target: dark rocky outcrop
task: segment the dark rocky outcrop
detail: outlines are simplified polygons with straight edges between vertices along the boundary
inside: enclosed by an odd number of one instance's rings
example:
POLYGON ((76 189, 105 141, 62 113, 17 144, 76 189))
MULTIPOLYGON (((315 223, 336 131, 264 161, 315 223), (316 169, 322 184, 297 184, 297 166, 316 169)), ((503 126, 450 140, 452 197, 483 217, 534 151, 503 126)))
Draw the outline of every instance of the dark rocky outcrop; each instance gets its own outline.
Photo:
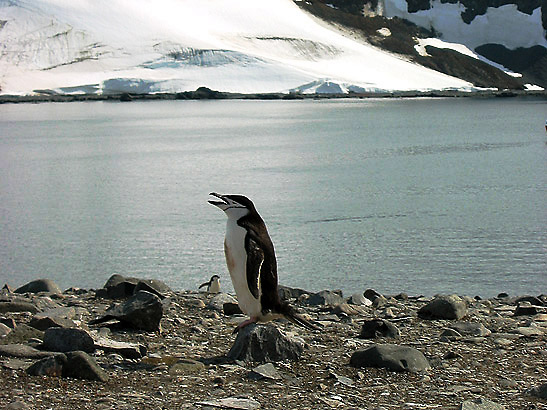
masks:
POLYGON ((428 361, 422 353, 417 349, 405 346, 401 346, 388 344, 382 345, 373 345, 368 348, 354 352, 351 357, 350 361, 350 365, 354 367, 372 367, 385 368, 394 371, 402 371, 419 372, 427 370, 431 367, 428 361))
POLYGON ((36 362, 27 369, 27 373, 37 376, 42 375, 47 376, 68 377, 80 379, 105 382, 108 381, 108 376, 104 370, 97 364, 93 358, 83 351, 74 351, 45 358, 36 362))
POLYGON ((144 291, 138 291, 135 295, 122 304, 114 306, 108 309, 103 316, 90 322, 90 324, 99 324, 114 319, 120 321, 125 325, 137 329, 152 331, 156 331, 160 330, 160 322, 163 315, 163 306, 161 300, 155 294, 144 291))
POLYGON ((51 327, 46 330, 44 334, 43 345, 44 349, 51 351, 61 352, 80 351, 84 351, 89 353, 95 351, 95 344, 93 339, 87 331, 77 328, 71 328, 51 327))
POLYGON ((98 289, 96 293, 97 297, 116 299, 121 299, 133 296, 135 294, 139 291, 142 290, 155 294, 163 300, 165 294, 171 292, 171 289, 162 281, 155 279, 144 279, 132 277, 126 277, 116 274, 109 278, 102 289, 98 289))

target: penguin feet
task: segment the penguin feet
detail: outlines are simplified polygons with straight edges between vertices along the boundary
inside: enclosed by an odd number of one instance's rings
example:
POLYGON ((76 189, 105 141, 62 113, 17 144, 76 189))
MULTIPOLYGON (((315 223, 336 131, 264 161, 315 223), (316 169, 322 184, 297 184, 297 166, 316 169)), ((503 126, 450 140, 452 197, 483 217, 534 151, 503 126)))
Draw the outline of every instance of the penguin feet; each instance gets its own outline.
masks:
POLYGON ((241 329, 253 323, 257 323, 258 319, 258 317, 251 317, 251 318, 246 320, 242 322, 234 329, 233 334, 234 334, 238 333, 241 329))

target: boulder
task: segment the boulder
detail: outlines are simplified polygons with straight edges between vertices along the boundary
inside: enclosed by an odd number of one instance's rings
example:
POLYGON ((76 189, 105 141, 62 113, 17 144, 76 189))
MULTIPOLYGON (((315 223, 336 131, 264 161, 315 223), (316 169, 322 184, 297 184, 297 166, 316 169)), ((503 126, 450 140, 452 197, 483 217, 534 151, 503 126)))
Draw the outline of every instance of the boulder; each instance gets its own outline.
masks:
POLYGON ((57 354, 59 355, 50 356, 42 359, 34 363, 26 370, 28 374, 36 376, 40 376, 61 377, 63 373, 63 367, 67 361, 67 357, 63 354, 57 354))
POLYGON ((224 311, 224 305, 228 303, 236 304, 238 303, 236 299, 232 296, 228 294, 224 293, 218 293, 209 301, 208 306, 211 310, 212 309, 222 312, 224 311))
POLYGON ((44 331, 49 328, 54 327, 61 327, 66 328, 77 327, 76 323, 69 319, 57 317, 34 317, 29 323, 30 326, 42 331, 44 331))
POLYGON ((458 320, 464 317, 467 313, 467 307, 465 302, 459 297, 455 295, 444 295, 436 297, 430 302, 421 308, 418 312, 418 316, 423 319, 441 319, 458 320))
POLYGON ((344 303, 345 301, 342 295, 339 292, 324 290, 310 295, 306 302, 309 305, 322 305, 335 306, 344 303))
POLYGON ((252 370, 248 375, 249 378, 253 380, 260 380, 264 379, 269 380, 278 380, 282 378, 280 374, 277 370, 272 363, 266 363, 253 368, 252 370))
POLYGON ((278 288, 278 293, 281 300, 285 300, 296 299, 302 296, 303 295, 307 295, 310 293, 309 292, 302 289, 297 288, 293 288, 281 285, 279 285, 278 288))
POLYGON ((286 360, 296 361, 300 359, 304 349, 304 343, 299 339, 291 337, 285 334, 272 324, 261 325, 251 324, 240 329, 233 345, 227 355, 231 360, 240 360, 250 362, 258 362, 262 363, 286 360))
POLYGON ((93 339, 87 331, 77 328, 68 328, 52 327, 45 330, 43 343, 44 349, 52 351, 61 352, 79 351, 92 352, 95 350, 95 344, 93 339))
POLYGON ((370 339, 381 337, 397 338, 400 337, 400 332, 398 328, 393 324, 387 320, 379 319, 372 319, 374 320, 369 320, 363 323, 359 337, 361 338, 370 339))
POLYGON ((155 279, 143 279, 131 277, 126 277, 116 274, 109 278, 102 289, 97 290, 96 295, 98 297, 114 299, 122 299, 130 297, 142 290, 155 294, 161 299, 165 298, 164 294, 171 291, 169 287, 162 281, 155 279))
POLYGON ((63 377, 70 377, 80 379, 105 382, 108 381, 108 376, 102 368, 97 364, 93 358, 83 351, 72 352, 66 353, 67 361, 63 368, 63 377))
POLYGON ((90 322, 90 324, 96 324, 115 319, 132 328, 149 331, 156 331, 160 330, 160 322, 163 315, 163 304, 157 295, 144 291, 139 291, 132 297, 125 302, 107 309, 104 316, 90 322))
POLYGON ((238 304, 236 303, 235 303, 228 302, 223 304, 223 310, 224 314, 228 316, 235 315, 239 315, 243 314, 238 304))
POLYGON ((394 371, 400 371, 419 372, 427 370, 431 367, 428 361, 422 353, 418 350, 410 347, 388 344, 379 345, 375 344, 363 350, 360 350, 353 353, 350 360, 350 365, 357 368, 364 367, 368 367, 385 368, 394 371))
POLYGON ((56 283, 51 280, 47 279, 37 279, 26 284, 16 289, 14 293, 35 293, 44 292, 52 294, 61 294, 62 292, 56 283))
POLYGON ((363 294, 365 298, 366 298, 372 302, 379 297, 382 297, 382 295, 374 290, 372 289, 367 289, 363 294))

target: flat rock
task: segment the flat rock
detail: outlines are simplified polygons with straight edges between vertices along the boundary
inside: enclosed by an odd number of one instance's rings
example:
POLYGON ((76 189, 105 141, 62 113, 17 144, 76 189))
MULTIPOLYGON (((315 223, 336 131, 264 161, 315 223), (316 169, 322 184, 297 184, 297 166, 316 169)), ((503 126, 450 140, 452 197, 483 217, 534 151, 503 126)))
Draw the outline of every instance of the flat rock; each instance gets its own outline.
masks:
POLYGON ((66 328, 77 327, 76 323, 69 319, 62 318, 58 317, 34 317, 29 323, 30 326, 41 331, 44 331, 49 328, 54 327, 59 327, 66 328))
POLYGON ((382 337, 396 338, 400 337, 400 332, 398 328, 392 323, 386 320, 380 319, 372 319, 374 320, 365 321, 362 326, 360 335, 358 336, 361 338, 372 339, 382 337))
POLYGON ((253 380, 259 380, 263 379, 274 380, 278 380, 282 378, 278 371, 272 363, 266 363, 253 368, 252 370, 248 375, 249 378, 253 380))
POLYGON ((13 292, 18 293, 37 293, 44 292, 52 294, 61 294, 62 292, 56 283, 51 280, 47 279, 37 279, 26 284, 18 288, 13 292))
POLYGON ((6 325, 2 323, 0 323, 0 338, 5 336, 8 334, 12 331, 12 328, 11 328, 6 325))
POLYGON ((107 309, 104 316, 98 319, 91 321, 90 324, 96 324, 108 321, 113 319, 117 320, 130 327, 137 329, 149 331, 156 331, 160 330, 160 322, 163 315, 163 305, 158 296, 152 293, 144 291, 139 291, 132 297, 122 304, 107 309))
POLYGON ((262 363, 269 362, 275 362, 285 360, 298 361, 303 353, 304 345, 301 340, 287 336, 272 324, 261 325, 251 324, 239 330, 235 341, 227 356, 233 360, 240 360, 250 362, 258 362, 262 363))
POLYGON ((459 410, 505 410, 505 407, 501 405, 484 398, 480 398, 472 400, 466 400, 460 405, 459 410))
POLYGON ((94 348, 105 352, 105 354, 115 353, 129 359, 139 359, 145 356, 147 352, 147 348, 143 345, 132 343, 117 341, 103 337, 99 337, 94 343, 94 348))
POLYGON ((411 347, 387 344, 381 345, 373 345, 365 349, 354 352, 350 360, 350 364, 354 367, 368 367, 385 368, 394 371, 402 371, 419 372, 427 370, 431 367, 428 361, 422 353, 418 350, 411 347))
POLYGON ((20 324, 14 329, 6 336, 0 340, 0 344, 16 344, 25 343, 31 339, 38 339, 42 340, 44 336, 43 332, 25 324, 20 324))
POLYGON ((217 408, 225 409, 244 410, 256 410, 260 408, 260 403, 253 399, 249 398, 230 397, 217 400, 209 401, 205 401, 196 403, 197 405, 204 406, 209 406, 217 408))
POLYGON ((95 349, 95 344, 90 334, 85 330, 77 328, 65 328, 53 327, 47 329, 44 334, 43 344, 44 348, 51 351, 62 352, 78 351, 93 352, 95 349))
POLYGON ((481 336, 481 337, 490 335, 491 331, 485 327, 482 323, 474 322, 458 322, 450 325, 449 327, 455 330, 463 336, 481 336))
POLYGON ((156 294, 160 299, 164 299, 164 294, 171 292, 171 289, 162 281, 155 279, 144 279, 132 277, 126 277, 116 274, 109 278, 102 289, 97 290, 96 295, 103 298, 120 299, 130 297, 142 290, 151 293, 156 294))
POLYGON ((455 295, 442 295, 436 297, 430 302, 418 310, 418 317, 425 319, 439 319, 458 320, 464 317, 467 313, 467 307, 465 302, 459 297, 455 295))
POLYGON ((7 344, 5 345, 0 345, 0 356, 14 357, 21 358, 38 359, 55 355, 55 352, 43 351, 27 345, 21 344, 7 344))
POLYGON ((365 297, 363 293, 355 293, 350 296, 348 303, 356 305, 371 306, 373 302, 369 299, 365 297))
POLYGON ((35 305, 29 302, 19 301, 10 301, 6 302, 0 302, 0 313, 19 312, 24 312, 37 313, 39 310, 35 305))
POLYGON ((191 359, 179 359, 176 363, 172 364, 169 370, 169 375, 186 375, 199 373, 205 370, 206 366, 201 362, 191 359))

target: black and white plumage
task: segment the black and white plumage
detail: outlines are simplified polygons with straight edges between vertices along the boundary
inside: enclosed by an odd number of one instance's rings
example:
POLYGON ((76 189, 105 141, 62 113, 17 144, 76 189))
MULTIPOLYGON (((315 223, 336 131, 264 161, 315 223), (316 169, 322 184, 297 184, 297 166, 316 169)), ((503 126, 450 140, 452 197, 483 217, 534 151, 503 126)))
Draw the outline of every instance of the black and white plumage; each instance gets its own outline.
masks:
POLYGON ((215 193, 210 193, 221 201, 212 200, 208 201, 225 212, 228 218, 224 246, 226 262, 241 310, 251 318, 241 324, 238 328, 254 322, 265 322, 276 318, 283 317, 305 328, 317 330, 318 326, 299 316, 287 302, 280 300, 278 290, 277 264, 274 247, 267 230, 265 223, 256 210, 254 204, 247 197, 240 195, 222 195, 215 193))
POLYGON ((204 283, 199 286, 199 290, 200 289, 204 287, 207 287, 206 292, 211 293, 219 293, 220 291, 220 277, 217 275, 213 275, 209 281, 204 283))

